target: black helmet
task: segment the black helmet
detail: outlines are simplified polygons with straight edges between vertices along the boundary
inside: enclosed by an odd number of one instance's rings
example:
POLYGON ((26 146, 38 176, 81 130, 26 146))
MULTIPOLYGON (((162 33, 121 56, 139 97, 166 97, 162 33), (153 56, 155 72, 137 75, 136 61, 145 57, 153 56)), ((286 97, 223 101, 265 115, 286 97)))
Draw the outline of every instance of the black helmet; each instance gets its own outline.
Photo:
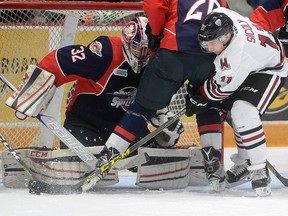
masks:
POLYGON ((229 32, 233 35, 234 33, 234 28, 233 21, 225 14, 223 13, 213 12, 209 14, 208 14, 204 20, 204 21, 201 28, 199 29, 198 38, 201 41, 209 41, 217 38, 229 32))

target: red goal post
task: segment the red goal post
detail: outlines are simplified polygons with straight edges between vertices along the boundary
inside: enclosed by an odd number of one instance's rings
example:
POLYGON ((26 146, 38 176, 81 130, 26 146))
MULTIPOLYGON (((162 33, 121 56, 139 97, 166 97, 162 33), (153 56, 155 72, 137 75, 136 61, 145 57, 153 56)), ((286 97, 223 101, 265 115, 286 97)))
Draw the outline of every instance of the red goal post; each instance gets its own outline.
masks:
MULTIPOLYGON (((100 35, 119 36, 123 25, 132 18, 138 15, 145 15, 142 8, 144 3, 136 2, 123 2, 119 3, 99 2, 86 2, 0 2, 0 41, 1 45, 0 52, 0 71, 13 85, 17 85, 30 64, 36 65, 45 55, 51 51, 60 47, 72 44, 82 44, 86 45, 100 35)), ((14 148, 33 146, 40 146, 57 147, 59 142, 51 133, 41 125, 38 120, 30 118, 23 121, 18 120, 14 115, 14 111, 5 105, 5 101, 12 92, 0 81, 0 132, 14 148)), ((52 115, 60 121, 63 121, 66 103, 72 83, 59 88, 52 104, 47 111, 49 115, 52 115)), ((195 119, 183 117, 182 120, 185 128, 185 132, 180 139, 179 145, 199 145, 199 139, 195 122, 195 119)), ((175 97, 170 107, 173 112, 180 110, 185 105, 185 87, 175 97)), ((4 149, 1 143, 0 152, 4 149)))

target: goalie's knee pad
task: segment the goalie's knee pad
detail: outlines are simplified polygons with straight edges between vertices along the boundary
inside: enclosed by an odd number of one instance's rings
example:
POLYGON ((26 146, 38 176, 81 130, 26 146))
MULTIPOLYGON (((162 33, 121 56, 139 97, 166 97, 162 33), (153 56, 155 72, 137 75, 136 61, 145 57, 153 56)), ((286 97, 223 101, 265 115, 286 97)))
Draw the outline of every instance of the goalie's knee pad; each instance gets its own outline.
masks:
MULTIPOLYGON (((44 111, 52 98, 53 98, 56 88, 54 84, 55 80, 55 76, 51 73, 33 65, 30 65, 19 85, 14 93, 7 99, 6 104, 16 110, 16 111, 24 115, 20 118, 24 118, 26 116, 33 117, 37 116, 43 109, 44 111)), ((21 117, 18 114, 17 117, 21 117)))

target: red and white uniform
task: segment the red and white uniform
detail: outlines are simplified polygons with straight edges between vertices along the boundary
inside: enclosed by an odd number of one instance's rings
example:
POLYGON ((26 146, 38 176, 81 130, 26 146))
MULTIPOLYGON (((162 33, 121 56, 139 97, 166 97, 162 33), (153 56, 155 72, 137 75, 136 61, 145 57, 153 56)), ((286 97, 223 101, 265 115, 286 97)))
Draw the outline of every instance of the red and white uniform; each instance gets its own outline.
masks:
MULTIPOLYGON (((230 112, 236 142, 238 149, 238 156, 243 159, 249 159, 251 164, 263 164, 266 160, 266 140, 260 117, 266 110, 277 95, 287 76, 288 70, 284 51, 280 42, 271 33, 261 29, 248 19, 233 11, 223 8, 218 8, 213 11, 226 14, 231 18, 235 27, 235 33, 227 47, 216 57, 214 61, 216 72, 214 76, 206 81, 200 87, 200 93, 208 100, 221 102, 221 107, 230 112)), ((213 119, 218 119, 210 114, 208 109, 197 115, 197 120, 202 146, 207 146, 211 145, 211 139, 214 147, 218 147, 221 145, 213 137, 216 133, 211 133, 217 124, 213 119)))
POLYGON ((286 77, 288 68, 286 63, 285 54, 280 43, 273 35, 266 31, 257 28, 249 19, 238 14, 229 9, 221 8, 213 10, 216 12, 222 12, 229 16, 232 20, 237 30, 236 31, 230 43, 222 53, 216 57, 214 62, 216 69, 216 74, 210 79, 205 82, 201 87, 201 94, 207 97, 207 99, 214 101, 219 101, 224 99, 231 95, 236 90, 237 90, 247 77, 253 73, 261 73, 280 76, 281 77, 286 77))

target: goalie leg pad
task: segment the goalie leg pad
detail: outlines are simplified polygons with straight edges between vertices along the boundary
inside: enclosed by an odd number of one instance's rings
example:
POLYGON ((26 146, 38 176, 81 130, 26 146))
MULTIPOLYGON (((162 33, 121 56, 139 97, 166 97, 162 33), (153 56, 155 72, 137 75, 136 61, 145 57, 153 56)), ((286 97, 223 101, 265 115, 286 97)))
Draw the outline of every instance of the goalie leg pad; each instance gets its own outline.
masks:
POLYGON ((190 147, 191 154, 189 175, 189 186, 205 186, 210 184, 210 182, 207 178, 206 171, 205 173, 204 166, 203 155, 201 152, 201 148, 197 147, 190 147))
POLYGON ((149 156, 149 162, 137 167, 137 180, 136 184, 141 187, 149 189, 181 189, 187 187, 189 182, 189 178, 188 174, 190 169, 189 165, 190 159, 191 154, 189 149, 165 149, 145 148, 141 148, 137 151, 141 154, 147 153, 149 156))
MULTIPOLYGON (((55 185, 55 189, 59 186, 67 187, 76 184, 91 172, 90 167, 78 158, 74 153, 67 149, 61 150, 51 150, 35 148, 29 148, 27 149, 16 150, 20 155, 22 159, 27 165, 37 180, 38 181, 50 185, 55 185)), ((28 177, 26 173, 9 152, 5 151, 2 153, 3 165, 3 182, 4 186, 13 188, 26 187, 28 177)), ((118 170, 111 170, 105 178, 95 185, 95 187, 100 187, 113 185, 119 182, 118 174, 118 170)), ((96 147, 88 147, 91 152, 95 155, 99 154, 102 148, 100 145, 96 147)))
POLYGON ((19 85, 14 93, 7 99, 6 104, 12 108, 26 116, 33 117, 37 116, 42 110, 45 110, 50 101, 53 97, 55 93, 56 88, 54 84, 55 76, 51 73, 33 65, 30 65, 19 85))
MULTIPOLYGON (((7 150, 2 152, 1 157, 2 161, 1 165, 2 175, 2 181, 4 186, 10 188, 25 188, 27 183, 28 183, 29 177, 28 175, 19 164, 9 151, 8 152, 7 150)), ((29 166, 27 163, 28 163, 27 158, 27 149, 17 149, 16 151, 17 153, 25 163, 29 166)))
MULTIPOLYGON (((57 150, 51 151, 51 153, 47 158, 46 156, 42 157, 42 155, 45 155, 45 151, 39 151, 36 153, 27 153, 31 161, 31 170, 36 174, 37 179, 48 184, 53 185, 58 185, 67 186, 76 184, 91 172, 91 170, 89 166, 77 157, 74 153, 67 149, 57 150)), ((112 185, 116 184, 119 180, 118 175, 118 171, 112 169, 105 178, 95 185, 95 187, 100 187, 112 185)), ((90 152, 95 155, 99 154, 103 147, 98 145, 97 147, 88 147, 90 152)))
POLYGON ((166 149, 144 148, 139 148, 139 154, 143 154, 145 153, 149 155, 149 162, 138 166, 137 179, 136 183, 138 186, 150 189, 180 189, 184 188, 188 186, 205 186, 210 184, 207 178, 203 163, 203 156, 199 147, 191 147, 186 149, 166 149))

